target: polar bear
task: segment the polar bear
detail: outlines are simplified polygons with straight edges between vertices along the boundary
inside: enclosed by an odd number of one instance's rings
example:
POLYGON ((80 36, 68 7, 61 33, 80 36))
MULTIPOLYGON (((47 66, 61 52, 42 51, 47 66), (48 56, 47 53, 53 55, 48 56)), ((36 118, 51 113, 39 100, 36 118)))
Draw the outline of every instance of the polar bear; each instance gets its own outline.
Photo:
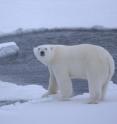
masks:
POLYGON ((90 97, 88 103, 95 104, 104 99, 105 94, 108 82, 110 81, 114 73, 115 67, 114 61, 112 57, 109 52, 102 47, 96 45, 88 44, 82 44, 78 45, 69 46, 65 45, 41 45, 34 48, 34 54, 39 61, 47 66, 49 70, 50 74, 49 84, 47 93, 42 96, 46 97, 52 94, 56 94, 59 89, 61 95, 60 98, 63 99, 67 99, 71 97, 73 93, 71 79, 84 79, 88 80, 88 84, 90 97))

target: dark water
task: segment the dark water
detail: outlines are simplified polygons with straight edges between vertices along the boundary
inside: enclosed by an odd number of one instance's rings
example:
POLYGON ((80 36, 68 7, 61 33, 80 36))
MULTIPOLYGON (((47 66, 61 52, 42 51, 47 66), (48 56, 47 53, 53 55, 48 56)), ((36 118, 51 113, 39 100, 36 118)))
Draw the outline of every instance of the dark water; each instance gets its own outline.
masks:
MULTIPOLYGON (((67 30, 56 30, 40 31, 16 35, 12 35, 8 36, 0 37, 0 43, 5 42, 9 42, 13 41, 17 43, 20 48, 20 53, 17 59, 18 60, 11 61, 5 64, 1 64, 0 67, 0 79, 4 81, 7 81, 15 83, 19 85, 25 85, 34 84, 43 85, 43 87, 47 88, 48 84, 48 80, 49 76, 47 68, 39 62, 36 59, 33 54, 33 47, 43 44, 59 44, 74 45, 84 43, 89 43, 98 45, 102 46, 108 50, 112 55, 114 58, 116 66, 116 71, 114 76, 112 80, 116 83, 117 83, 117 35, 117 30, 102 30, 98 31, 94 30, 76 30, 71 29, 67 30)), ((73 80, 73 86, 75 94, 79 94, 81 93, 88 92, 88 88, 87 81, 81 80, 73 80)))
POLYGON ((3 106, 10 105, 10 104, 23 103, 27 102, 27 100, 2 100, 4 101, 0 101, 0 107, 3 106))

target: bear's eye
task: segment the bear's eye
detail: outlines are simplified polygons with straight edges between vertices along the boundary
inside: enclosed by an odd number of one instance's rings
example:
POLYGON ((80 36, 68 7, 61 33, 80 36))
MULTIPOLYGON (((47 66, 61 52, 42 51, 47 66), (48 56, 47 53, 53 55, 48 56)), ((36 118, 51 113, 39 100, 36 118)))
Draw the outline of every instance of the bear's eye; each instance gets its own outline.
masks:
POLYGON ((40 51, 40 48, 38 48, 38 51, 40 51))

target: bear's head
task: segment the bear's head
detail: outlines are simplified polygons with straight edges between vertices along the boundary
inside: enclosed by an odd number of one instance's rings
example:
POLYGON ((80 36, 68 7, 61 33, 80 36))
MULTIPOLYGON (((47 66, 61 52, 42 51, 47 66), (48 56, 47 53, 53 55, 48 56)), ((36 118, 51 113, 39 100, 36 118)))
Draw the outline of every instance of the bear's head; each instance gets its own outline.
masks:
POLYGON ((54 45, 42 45, 38 46, 33 49, 34 53, 34 54, 37 59, 38 60, 42 63, 46 65, 49 65, 50 64, 52 59, 54 55, 54 45))

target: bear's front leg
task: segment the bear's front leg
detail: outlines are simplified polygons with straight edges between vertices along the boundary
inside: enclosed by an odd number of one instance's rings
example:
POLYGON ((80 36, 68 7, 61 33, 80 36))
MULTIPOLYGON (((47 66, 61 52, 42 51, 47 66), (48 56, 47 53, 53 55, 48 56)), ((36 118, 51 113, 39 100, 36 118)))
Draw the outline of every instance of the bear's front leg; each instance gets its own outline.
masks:
POLYGON ((44 97, 48 97, 50 95, 58 93, 57 92, 57 85, 55 77, 53 73, 52 69, 49 68, 50 75, 49 82, 48 91, 44 94, 42 95, 43 99, 44 97))
POLYGON ((68 100, 71 96, 72 98, 73 92, 72 87, 72 83, 70 78, 67 72, 64 72, 62 69, 61 71, 57 71, 56 70, 55 75, 57 82, 59 91, 60 89, 60 94, 59 99, 62 100, 68 100))

